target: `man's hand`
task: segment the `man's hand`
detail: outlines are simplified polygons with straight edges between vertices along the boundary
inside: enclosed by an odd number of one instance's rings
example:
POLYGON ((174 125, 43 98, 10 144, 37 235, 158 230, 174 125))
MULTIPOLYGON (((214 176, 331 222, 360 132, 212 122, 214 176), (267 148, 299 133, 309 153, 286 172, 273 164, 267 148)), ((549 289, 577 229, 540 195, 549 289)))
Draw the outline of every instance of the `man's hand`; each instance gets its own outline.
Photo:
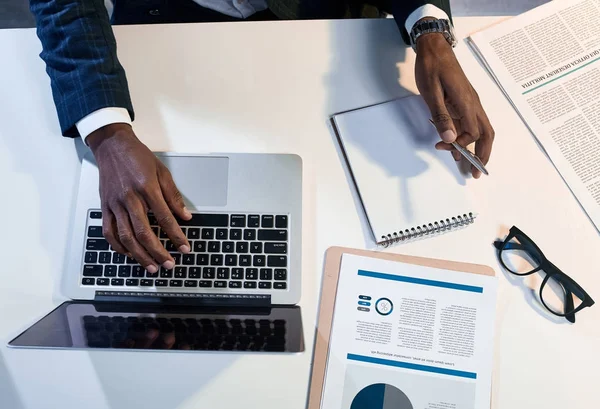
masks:
MULTIPOLYGON (((450 46, 442 34, 436 33, 422 35, 417 41, 417 54, 415 72, 417 86, 425 101, 430 109, 433 121, 443 142, 436 144, 437 149, 452 151, 453 158, 458 161, 461 157, 460 153, 449 144, 454 141, 465 147, 475 141, 475 154, 480 158, 484 165, 489 161, 494 137, 494 131, 475 91, 462 70, 450 46)), ((481 177, 481 172, 472 166, 473 177, 477 178, 481 177)))
POLYGON ((100 194, 103 218, 103 234, 114 250, 120 253, 129 254, 151 273, 157 272, 160 264, 168 270, 174 267, 175 261, 165 249, 150 227, 147 212, 151 210, 162 228, 181 253, 190 253, 190 245, 178 224, 175 216, 188 221, 192 216, 184 206, 183 199, 174 182, 169 171, 143 143, 138 140, 129 124, 111 124, 99 129, 88 136, 87 141, 95 157, 99 171, 100 194))

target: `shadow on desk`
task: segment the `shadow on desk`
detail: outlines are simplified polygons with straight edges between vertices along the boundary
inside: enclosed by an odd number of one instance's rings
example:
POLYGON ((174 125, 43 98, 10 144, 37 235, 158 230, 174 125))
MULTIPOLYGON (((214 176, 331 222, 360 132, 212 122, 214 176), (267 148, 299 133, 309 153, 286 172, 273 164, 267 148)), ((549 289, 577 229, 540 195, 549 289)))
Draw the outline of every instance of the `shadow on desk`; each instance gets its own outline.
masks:
POLYGON ((10 374, 4 360, 2 353, 0 348, 0 403, 2 408, 11 409, 23 409, 25 408, 10 374))
POLYGON ((129 409, 133 408, 158 409, 192 407, 191 402, 201 401, 205 397, 209 400, 216 399, 210 386, 217 378, 220 384, 226 383, 225 390, 236 390, 240 382, 247 381, 236 376, 218 379, 240 356, 220 353, 132 352, 96 351, 32 351, 3 349, 5 354, 11 354, 12 365, 24 365, 26 369, 15 367, 15 376, 11 375, 0 349, 0 405, 1 409, 50 408, 61 407, 68 408, 83 407, 111 409, 129 409), (16 384, 17 379, 21 384, 20 392, 29 394, 21 396, 16 384))
MULTIPOLYGON (((187 401, 198 400, 198 396, 206 393, 204 389, 239 358, 237 356, 220 353, 179 353, 175 352, 159 353, 129 352, 116 353, 108 351, 90 353, 90 359, 96 374, 99 386, 102 390, 108 407, 112 409, 132 409, 131 403, 134 399, 136 408, 157 409, 184 407, 187 401), (128 365, 122 365, 125 359, 128 365)), ((236 385, 243 380, 231 377, 227 379, 230 384, 229 390, 236 390, 236 385)))
POLYGON ((538 6, 548 2, 550 0, 452 0, 452 11, 454 17, 463 16, 496 16, 517 15, 525 12, 538 6))
POLYGON ((4 200, 2 207, 4 231, 10 232, 2 243, 6 254, 12 254, 20 265, 12 265, 10 261, 5 267, 8 271, 17 267, 19 272, 5 285, 18 291, 48 293, 48 288, 57 287, 63 270, 65 244, 69 233, 68 222, 79 173, 79 163, 73 140, 61 136, 56 113, 51 97, 49 80, 44 71, 44 64, 37 54, 38 40, 32 31, 18 36, 19 41, 12 42, 13 52, 9 52, 19 70, 18 77, 8 74, 0 77, 0 89, 12 93, 4 95, 5 102, 0 110, 0 170, 4 200), (29 256, 22 257, 25 248, 29 256))
MULTIPOLYGON (((335 114, 415 94, 401 85, 400 66, 406 60, 407 50, 395 21, 390 18, 383 26, 381 21, 374 20, 367 22, 368 29, 364 31, 357 31, 352 23, 331 25, 330 37, 332 57, 330 64, 330 70, 324 80, 329 95, 324 116, 328 118, 335 114)), ((343 167, 347 182, 350 187, 356 211, 360 218, 366 248, 376 248, 375 242, 358 194, 333 128, 330 123, 331 141, 335 146, 340 164, 343 167)), ((365 155, 372 161, 378 163, 388 163, 394 152, 375 152, 365 144, 364 149, 365 155)), ((411 208, 403 211, 411 212, 411 208)))

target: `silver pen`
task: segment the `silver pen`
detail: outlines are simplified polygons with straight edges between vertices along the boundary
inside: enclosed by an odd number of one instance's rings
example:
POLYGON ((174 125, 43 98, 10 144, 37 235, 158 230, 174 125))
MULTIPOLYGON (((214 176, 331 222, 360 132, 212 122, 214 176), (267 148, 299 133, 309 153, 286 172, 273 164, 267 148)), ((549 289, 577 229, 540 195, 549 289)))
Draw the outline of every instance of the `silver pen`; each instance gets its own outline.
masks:
MULTIPOLYGON (((474 154, 464 147, 460 145, 456 142, 451 142, 452 146, 468 161, 477 169, 485 175, 489 175, 489 173, 484 166, 480 159, 474 154)), ((431 124, 435 127, 434 122, 430 119, 431 124)))
POLYGON ((476 168, 485 175, 489 175, 489 173, 484 166, 480 159, 474 154, 464 147, 463 147, 456 142, 451 142, 452 146, 458 151, 460 152, 462 156, 466 159, 476 168))

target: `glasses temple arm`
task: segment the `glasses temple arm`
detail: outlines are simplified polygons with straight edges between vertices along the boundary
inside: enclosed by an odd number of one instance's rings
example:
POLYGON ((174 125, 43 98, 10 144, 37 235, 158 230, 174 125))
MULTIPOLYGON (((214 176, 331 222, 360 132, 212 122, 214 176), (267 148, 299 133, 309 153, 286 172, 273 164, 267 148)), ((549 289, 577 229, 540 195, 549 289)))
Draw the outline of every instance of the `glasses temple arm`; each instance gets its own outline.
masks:
MULTIPOLYGON (((573 311, 574 309, 574 304, 572 292, 566 289, 565 290, 565 311, 573 311)), ((574 312, 569 314, 565 315, 565 317, 569 322, 574 323, 575 323, 575 316, 574 312)))

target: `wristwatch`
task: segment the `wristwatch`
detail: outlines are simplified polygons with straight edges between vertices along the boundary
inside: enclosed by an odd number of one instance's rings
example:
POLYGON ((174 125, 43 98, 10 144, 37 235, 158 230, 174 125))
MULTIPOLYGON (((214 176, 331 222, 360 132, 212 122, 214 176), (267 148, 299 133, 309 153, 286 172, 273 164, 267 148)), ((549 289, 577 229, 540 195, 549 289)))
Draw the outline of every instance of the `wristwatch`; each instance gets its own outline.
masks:
POLYGON ((412 48, 416 51, 416 43, 419 37, 425 34, 432 33, 442 33, 449 44, 453 47, 457 46, 457 41, 452 23, 448 19, 425 18, 414 24, 409 36, 412 48))

